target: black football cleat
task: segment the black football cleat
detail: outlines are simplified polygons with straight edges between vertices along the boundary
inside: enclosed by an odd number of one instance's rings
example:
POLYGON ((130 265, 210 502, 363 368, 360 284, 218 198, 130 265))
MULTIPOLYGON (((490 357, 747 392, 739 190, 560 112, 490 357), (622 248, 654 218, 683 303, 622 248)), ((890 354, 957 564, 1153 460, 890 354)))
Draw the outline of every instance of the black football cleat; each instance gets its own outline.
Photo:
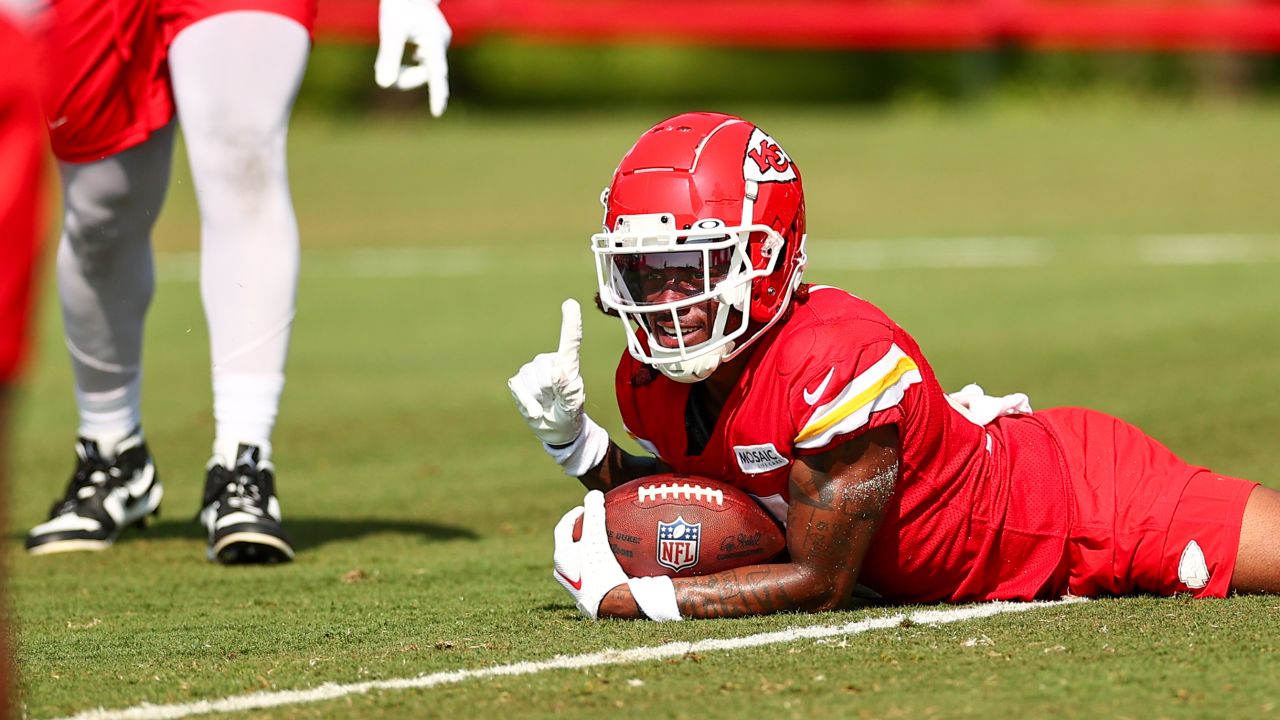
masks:
POLYGON ((216 456, 208 463, 202 510, 198 517, 208 533, 208 560, 227 564, 281 563, 291 561, 295 555, 291 543, 281 526, 281 513, 274 486, 274 469, 271 463, 261 459, 261 448, 240 443, 233 469, 226 467, 223 460, 216 456))
POLYGON ((164 492, 140 429, 136 429, 117 444, 111 456, 105 455, 94 440, 79 438, 76 444, 77 464, 63 498, 53 505, 48 520, 32 529, 26 537, 25 548, 33 555, 80 551, 99 551, 111 546, 125 529, 134 525, 145 527, 151 516, 157 513, 164 492))

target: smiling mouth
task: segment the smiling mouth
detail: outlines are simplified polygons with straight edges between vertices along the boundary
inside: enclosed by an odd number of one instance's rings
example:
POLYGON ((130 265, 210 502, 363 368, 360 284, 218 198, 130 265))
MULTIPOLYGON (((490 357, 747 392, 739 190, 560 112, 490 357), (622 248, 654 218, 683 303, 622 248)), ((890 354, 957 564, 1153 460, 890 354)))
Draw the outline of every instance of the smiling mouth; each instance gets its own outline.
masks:
POLYGON ((653 323, 654 330, 653 334, 660 344, 666 347, 679 347, 681 335, 686 346, 697 344, 703 341, 701 337, 703 329, 702 325, 684 326, 677 327, 675 322, 668 320, 658 320, 653 323))

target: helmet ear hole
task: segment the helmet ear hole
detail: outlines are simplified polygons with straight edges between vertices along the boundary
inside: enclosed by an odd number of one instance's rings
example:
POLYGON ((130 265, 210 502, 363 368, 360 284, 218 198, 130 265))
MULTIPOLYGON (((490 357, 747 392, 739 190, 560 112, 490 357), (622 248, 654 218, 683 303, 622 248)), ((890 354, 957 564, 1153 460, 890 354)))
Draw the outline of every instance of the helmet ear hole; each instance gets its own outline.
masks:
POLYGON ((758 323, 766 322, 772 319, 776 315, 779 297, 776 292, 771 294, 763 292, 755 292, 753 296, 750 313, 751 320, 758 323))

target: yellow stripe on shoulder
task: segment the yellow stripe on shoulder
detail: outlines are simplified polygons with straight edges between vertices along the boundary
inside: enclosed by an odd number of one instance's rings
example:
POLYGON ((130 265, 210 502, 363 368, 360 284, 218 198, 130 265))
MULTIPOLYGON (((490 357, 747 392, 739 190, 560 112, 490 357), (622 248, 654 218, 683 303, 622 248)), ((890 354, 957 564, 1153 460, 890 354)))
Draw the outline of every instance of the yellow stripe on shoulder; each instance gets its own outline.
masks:
POLYGON ((879 361, 855 378, 830 402, 816 409, 808 422, 796 436, 796 446, 803 448, 821 447, 835 435, 853 431, 866 423, 872 411, 881 410, 897 405, 909 386, 921 381, 919 369, 914 360, 894 344, 879 361))

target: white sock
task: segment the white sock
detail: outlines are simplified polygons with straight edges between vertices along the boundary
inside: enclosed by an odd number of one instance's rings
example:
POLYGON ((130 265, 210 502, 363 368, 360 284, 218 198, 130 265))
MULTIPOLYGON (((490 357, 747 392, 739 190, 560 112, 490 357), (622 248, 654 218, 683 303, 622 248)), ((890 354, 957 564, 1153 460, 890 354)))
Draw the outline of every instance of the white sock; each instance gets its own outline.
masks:
POLYGON ((238 444, 256 445, 262 448, 264 461, 270 457, 270 438, 285 380, 283 373, 256 375, 214 373, 214 411, 216 426, 214 449, 215 455, 228 462, 234 462, 238 444))
POLYGON ((114 443, 104 441, 124 439, 135 427, 140 426, 140 378, 135 377, 129 384, 116 390, 93 392, 76 389, 76 398, 80 413, 79 436, 97 441, 105 447, 113 447, 114 443))
POLYGON ((101 452, 108 457, 113 456, 115 447, 140 424, 140 376, 135 375, 133 380, 124 387, 108 391, 92 392, 76 389, 77 402, 80 412, 79 436, 96 441, 101 452))

